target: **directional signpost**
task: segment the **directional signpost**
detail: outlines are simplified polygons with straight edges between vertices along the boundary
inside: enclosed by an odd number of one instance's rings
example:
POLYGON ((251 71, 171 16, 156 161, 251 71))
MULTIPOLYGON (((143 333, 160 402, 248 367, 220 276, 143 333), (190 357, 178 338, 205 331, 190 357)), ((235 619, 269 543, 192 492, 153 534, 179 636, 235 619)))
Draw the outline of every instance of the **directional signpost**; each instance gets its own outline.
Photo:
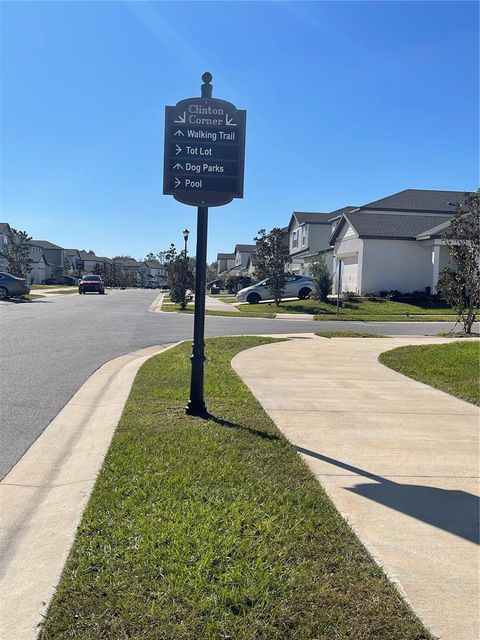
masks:
POLYGON ((208 207, 227 204, 234 198, 243 198, 243 188, 246 112, 225 101, 212 98, 211 73, 203 73, 202 78, 201 97, 182 100, 174 107, 166 106, 164 166, 164 194, 173 196, 179 202, 198 207, 197 229, 194 336, 191 360, 192 366, 190 397, 186 410, 187 414, 202 416, 207 415, 203 389, 205 355, 204 350, 205 289, 208 216, 208 207))

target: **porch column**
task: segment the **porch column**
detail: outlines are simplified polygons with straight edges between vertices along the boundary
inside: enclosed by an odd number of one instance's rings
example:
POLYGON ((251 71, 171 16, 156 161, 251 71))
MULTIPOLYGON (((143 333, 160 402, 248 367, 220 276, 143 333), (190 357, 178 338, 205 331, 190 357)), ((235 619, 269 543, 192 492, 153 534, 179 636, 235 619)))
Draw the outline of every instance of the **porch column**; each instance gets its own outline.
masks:
POLYGON ((432 258, 431 256, 432 263, 432 281, 431 290, 433 294, 437 292, 436 286, 438 281, 439 276, 440 258, 440 246, 436 244, 432 247, 432 258))

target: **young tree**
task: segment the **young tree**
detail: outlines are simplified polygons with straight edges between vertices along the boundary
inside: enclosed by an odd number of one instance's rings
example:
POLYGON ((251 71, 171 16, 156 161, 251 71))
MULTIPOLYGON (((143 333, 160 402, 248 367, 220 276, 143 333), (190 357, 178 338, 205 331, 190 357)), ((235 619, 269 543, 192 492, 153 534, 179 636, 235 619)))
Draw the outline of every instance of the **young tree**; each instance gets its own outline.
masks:
POLYGON ((209 282, 213 280, 217 279, 217 275, 218 265, 217 261, 215 261, 207 265, 206 270, 206 282, 209 282))
POLYGON ((187 305, 187 290, 192 288, 194 280, 193 273, 190 268, 190 264, 183 251, 178 254, 174 244, 171 244, 169 250, 165 252, 164 257, 170 289, 170 297, 173 302, 180 305, 181 309, 185 309, 187 305))
POLYGON ((448 246, 451 260, 457 267, 455 271, 447 267, 443 270, 437 284, 437 289, 446 300, 457 312, 465 333, 470 334, 480 305, 480 190, 475 193, 468 195, 463 203, 456 203, 456 212, 450 223, 449 229, 445 235, 444 243, 448 246))
POLYGON ((285 290, 286 278, 285 267, 292 262, 289 256, 289 248, 285 245, 282 230, 279 228, 274 228, 267 234, 264 229, 259 230, 257 237, 254 238, 256 245, 256 249, 253 258, 256 276, 260 279, 268 278, 268 287, 274 299, 276 305, 278 306, 285 290))
POLYGON ((333 283, 333 279, 329 271, 323 255, 319 255, 310 265, 310 275, 314 282, 314 298, 319 301, 326 302, 328 301, 328 296, 331 292, 333 283))
POLYGON ((7 261, 7 271, 15 276, 26 278, 31 270, 32 261, 30 258, 30 252, 31 248, 30 243, 32 239, 26 231, 22 231, 11 228, 8 232, 9 243, 1 250, 7 261))
POLYGON ((225 288, 231 293, 236 294, 240 287, 242 279, 241 275, 232 274, 234 273, 228 273, 225 279, 225 288))
POLYGON ((68 258, 65 258, 63 264, 63 271, 64 275, 68 275, 71 272, 72 268, 68 258))

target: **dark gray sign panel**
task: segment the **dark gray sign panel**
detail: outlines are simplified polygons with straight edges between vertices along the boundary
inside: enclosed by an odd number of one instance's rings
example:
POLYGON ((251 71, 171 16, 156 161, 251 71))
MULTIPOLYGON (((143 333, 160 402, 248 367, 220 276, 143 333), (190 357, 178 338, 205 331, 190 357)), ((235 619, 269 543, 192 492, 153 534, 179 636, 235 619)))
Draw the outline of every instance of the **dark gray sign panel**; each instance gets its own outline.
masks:
POLYGON ((210 98, 191 98, 180 101, 175 107, 166 106, 165 131, 164 177, 163 194, 173 195, 176 200, 185 204, 201 207, 218 206, 226 204, 234 198, 243 198, 246 110, 238 110, 231 102, 210 98))

